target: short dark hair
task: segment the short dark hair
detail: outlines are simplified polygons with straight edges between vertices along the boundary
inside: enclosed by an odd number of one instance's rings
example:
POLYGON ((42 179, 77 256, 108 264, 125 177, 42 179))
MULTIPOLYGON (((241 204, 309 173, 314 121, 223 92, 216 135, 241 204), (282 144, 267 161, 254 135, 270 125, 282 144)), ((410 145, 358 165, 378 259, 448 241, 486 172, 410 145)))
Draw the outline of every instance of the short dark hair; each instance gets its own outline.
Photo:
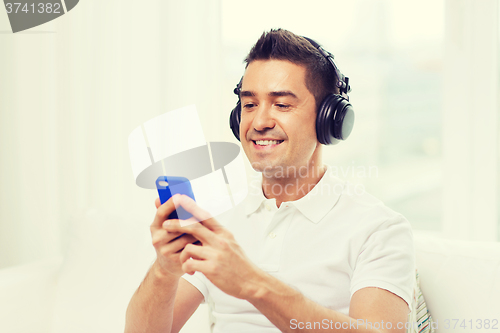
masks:
POLYGON ((319 107, 326 96, 332 93, 338 94, 339 90, 336 84, 338 79, 334 69, 330 62, 306 39, 291 32, 283 29, 272 29, 268 32, 264 32, 249 53, 245 59, 246 67, 254 60, 269 60, 273 59, 280 60, 286 60, 298 65, 303 65, 306 69, 306 74, 305 83, 308 90, 315 96, 316 108, 319 107))

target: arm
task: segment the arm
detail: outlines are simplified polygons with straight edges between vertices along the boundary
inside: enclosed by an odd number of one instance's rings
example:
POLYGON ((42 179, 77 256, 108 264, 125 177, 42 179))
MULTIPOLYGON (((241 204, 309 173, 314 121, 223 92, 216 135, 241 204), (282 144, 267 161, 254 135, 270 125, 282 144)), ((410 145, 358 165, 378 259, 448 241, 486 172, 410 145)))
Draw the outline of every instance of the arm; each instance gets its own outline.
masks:
POLYGON ((183 233, 169 232, 163 228, 163 224, 175 207, 172 198, 160 206, 159 200, 156 201, 157 212, 151 227, 152 240, 157 254, 157 258, 144 280, 134 294, 127 309, 125 333, 142 332, 178 332, 196 309, 203 299, 203 295, 193 286, 188 282, 180 278, 183 274, 180 261, 180 251, 189 243, 197 241, 191 234, 180 237, 183 233))
POLYGON ((254 291, 245 297, 252 304, 283 332, 323 332, 327 329, 342 332, 399 332, 403 333, 408 313, 408 306, 404 300, 386 290, 371 287, 358 290, 353 296, 350 303, 349 316, 322 306, 308 299, 299 292, 273 277, 269 276, 261 280, 256 287, 250 287, 254 291))
POLYGON ((159 271, 155 262, 143 282, 134 294, 127 310, 126 319, 126 333, 139 332, 159 332, 163 333, 174 332, 179 332, 182 327, 195 311, 203 299, 203 296, 197 289, 184 279, 170 276, 165 276, 159 271))

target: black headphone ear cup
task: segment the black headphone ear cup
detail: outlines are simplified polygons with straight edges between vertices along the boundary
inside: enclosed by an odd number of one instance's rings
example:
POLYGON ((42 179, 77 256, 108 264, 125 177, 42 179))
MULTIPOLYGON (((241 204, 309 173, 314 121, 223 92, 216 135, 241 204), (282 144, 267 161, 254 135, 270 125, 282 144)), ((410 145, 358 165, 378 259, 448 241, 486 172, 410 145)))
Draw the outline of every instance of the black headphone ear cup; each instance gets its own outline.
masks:
POLYGON ((239 132, 240 123, 241 117, 241 103, 239 99, 238 102, 235 108, 231 111, 230 118, 230 127, 235 137, 240 141, 239 132))
POLYGON ((334 94, 330 94, 325 98, 318 111, 316 122, 316 129, 318 141, 322 144, 328 145, 338 143, 338 140, 346 140, 352 130, 354 121, 354 114, 352 106, 345 98, 340 95, 334 94))
POLYGON ((316 129, 317 137, 318 141, 322 144, 328 145, 337 143, 334 136, 334 131, 335 115, 337 106, 340 102, 342 98, 340 95, 330 94, 323 101, 317 113, 316 122, 316 129))
POLYGON ((345 98, 341 97, 342 99, 337 106, 334 120, 333 133, 334 138, 340 140, 346 140, 350 134, 352 130, 354 123, 354 113, 352 105, 345 98))

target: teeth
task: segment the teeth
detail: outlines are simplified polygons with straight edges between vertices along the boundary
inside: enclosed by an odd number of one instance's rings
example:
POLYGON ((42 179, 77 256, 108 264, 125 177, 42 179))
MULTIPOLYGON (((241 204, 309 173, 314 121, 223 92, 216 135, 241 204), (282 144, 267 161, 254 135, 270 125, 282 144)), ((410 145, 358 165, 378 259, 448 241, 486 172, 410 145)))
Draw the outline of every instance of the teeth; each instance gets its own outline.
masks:
POLYGON ((258 140, 256 141, 255 141, 257 145, 265 146, 268 145, 278 144, 282 142, 283 141, 273 140, 258 140))

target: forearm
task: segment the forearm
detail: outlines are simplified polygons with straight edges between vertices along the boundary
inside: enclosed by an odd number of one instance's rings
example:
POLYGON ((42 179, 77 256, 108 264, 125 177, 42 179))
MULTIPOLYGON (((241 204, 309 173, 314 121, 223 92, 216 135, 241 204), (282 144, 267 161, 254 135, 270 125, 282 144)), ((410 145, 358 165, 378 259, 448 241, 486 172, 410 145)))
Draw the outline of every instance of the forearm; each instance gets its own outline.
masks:
POLYGON ((348 332, 379 333, 383 331, 372 328, 366 326, 366 321, 357 320, 341 313, 324 307, 308 299, 299 292, 277 279, 267 274, 262 276, 256 284, 250 288, 247 300, 251 303, 277 327, 283 332, 324 332, 327 330, 334 330, 337 332, 348 332))
POLYGON ((127 309, 126 316, 126 324, 125 333, 136 333, 143 332, 154 333, 158 332, 165 333, 170 333, 172 325, 175 297, 179 281, 179 277, 162 274, 158 268, 156 261, 149 271, 144 280, 134 294, 127 309))

